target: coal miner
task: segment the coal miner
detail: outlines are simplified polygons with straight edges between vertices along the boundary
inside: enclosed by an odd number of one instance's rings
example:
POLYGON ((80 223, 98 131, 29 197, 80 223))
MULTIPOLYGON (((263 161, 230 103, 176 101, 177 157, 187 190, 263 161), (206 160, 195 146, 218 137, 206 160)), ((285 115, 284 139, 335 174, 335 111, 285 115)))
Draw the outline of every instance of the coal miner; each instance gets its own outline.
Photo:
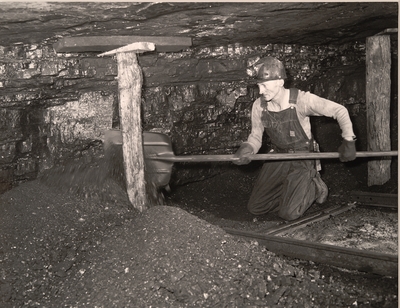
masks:
MULTIPOLYGON (((297 153, 318 151, 318 145, 314 139, 311 131, 310 116, 324 116, 336 119, 341 129, 343 141, 338 150, 340 161, 345 162, 354 160, 356 156, 355 137, 353 126, 346 108, 338 103, 322 98, 309 92, 305 92, 294 88, 286 89, 283 84, 286 77, 284 65, 278 59, 271 57, 266 57, 261 59, 254 65, 260 97, 253 102, 251 117, 251 132, 246 142, 242 143, 234 156, 240 158, 233 163, 240 165, 251 163, 248 155, 257 153, 262 145, 262 138, 264 130, 271 140, 271 148, 270 153, 297 153)), ((252 214, 259 215, 271 212, 277 212, 280 217, 286 220, 293 220, 299 217, 315 202, 321 204, 326 201, 328 194, 328 188, 319 175, 320 165, 318 160, 297 160, 281 161, 265 161, 254 185, 247 207, 252 214)))

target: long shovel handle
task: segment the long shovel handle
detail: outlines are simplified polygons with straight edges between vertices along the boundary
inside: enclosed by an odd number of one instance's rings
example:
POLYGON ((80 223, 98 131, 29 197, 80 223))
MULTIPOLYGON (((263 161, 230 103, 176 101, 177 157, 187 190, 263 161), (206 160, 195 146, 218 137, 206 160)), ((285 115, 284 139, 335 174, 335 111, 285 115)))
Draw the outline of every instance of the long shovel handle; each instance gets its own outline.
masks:
MULTIPOLYGON (((171 140, 169 136, 161 133, 149 132, 143 132, 144 145, 145 151, 145 159, 167 163, 182 162, 212 162, 235 161, 240 160, 232 154, 226 155, 197 155, 177 156, 173 153, 171 140)), ((285 153, 263 154, 257 154, 248 156, 252 160, 289 160, 312 159, 330 159, 339 158, 339 152, 316 152, 306 153, 285 153)), ((111 146, 111 144, 122 144, 122 131, 114 129, 105 132, 105 150, 111 146)), ((364 152, 356 152, 356 157, 381 157, 398 156, 398 151, 366 151, 364 152)))
MULTIPOLYGON (((232 154, 228 155, 197 155, 177 156, 173 153, 171 138, 165 134, 153 132, 143 132, 143 139, 144 157, 146 165, 146 171, 150 180, 158 187, 165 187, 169 182, 171 177, 172 169, 174 162, 217 162, 230 161, 232 162, 240 160, 232 154)), ((288 160, 334 158, 339 158, 339 153, 335 152, 320 152, 316 153, 282 153, 249 155, 250 160, 288 160)), ((112 153, 114 146, 121 146, 123 142, 122 131, 113 129, 105 132, 104 137, 104 151, 112 153)), ((355 157, 381 157, 398 156, 397 151, 390 151, 386 152, 357 152, 355 157)))
MULTIPOLYGON (((157 153, 159 154, 147 155, 145 159, 155 160, 159 160, 173 162, 212 162, 231 161, 235 161, 240 160, 232 154, 226 155, 198 155, 176 156, 170 153, 157 153)), ((266 160, 270 161, 279 160, 289 160, 312 159, 326 159, 339 158, 339 152, 312 152, 310 153, 287 153, 265 154, 256 154, 247 156, 252 160, 266 160)), ((370 151, 362 151, 360 152, 356 152, 356 157, 381 157, 398 156, 398 151, 376 151, 378 152, 370 151)))

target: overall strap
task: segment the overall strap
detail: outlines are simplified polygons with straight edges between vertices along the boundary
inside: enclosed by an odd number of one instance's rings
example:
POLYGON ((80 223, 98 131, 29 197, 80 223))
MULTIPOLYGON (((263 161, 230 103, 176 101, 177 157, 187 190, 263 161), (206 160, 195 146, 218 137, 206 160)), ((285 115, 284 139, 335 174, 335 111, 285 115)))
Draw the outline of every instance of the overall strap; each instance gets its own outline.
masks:
POLYGON ((290 88, 290 91, 289 104, 296 104, 297 100, 297 98, 299 91, 297 88, 290 88))

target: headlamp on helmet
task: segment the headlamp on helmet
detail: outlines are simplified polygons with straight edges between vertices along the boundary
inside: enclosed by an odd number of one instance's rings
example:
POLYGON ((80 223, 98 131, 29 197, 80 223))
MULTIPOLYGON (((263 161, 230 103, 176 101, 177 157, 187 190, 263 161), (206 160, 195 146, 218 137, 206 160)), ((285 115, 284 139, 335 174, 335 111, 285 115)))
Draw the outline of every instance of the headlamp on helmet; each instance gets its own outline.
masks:
POLYGON ((260 83, 271 80, 285 79, 287 78, 284 66, 282 62, 277 59, 273 57, 268 56, 259 60, 254 66, 255 69, 257 73, 256 78, 257 82, 260 83))

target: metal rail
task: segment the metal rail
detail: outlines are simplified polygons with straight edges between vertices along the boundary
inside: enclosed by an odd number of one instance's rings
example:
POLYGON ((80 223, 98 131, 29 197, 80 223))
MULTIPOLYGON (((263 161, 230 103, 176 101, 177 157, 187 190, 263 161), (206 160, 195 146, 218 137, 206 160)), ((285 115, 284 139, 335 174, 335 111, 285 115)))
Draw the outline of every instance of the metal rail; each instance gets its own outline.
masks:
POLYGON ((398 194, 376 193, 356 191, 352 191, 350 195, 350 199, 362 205, 381 207, 392 208, 398 209, 398 194))
MULTIPOLYGON (((324 244, 286 238, 275 236, 285 232, 292 231, 303 227, 310 223, 320 221, 339 214, 356 207, 355 202, 345 206, 333 206, 321 212, 311 214, 296 220, 254 232, 242 231, 228 228, 224 228, 226 232, 235 235, 258 241, 270 251, 288 256, 312 261, 335 266, 348 269, 374 273, 386 276, 398 276, 398 256, 394 255, 367 251, 324 244)), ((356 192, 351 193, 353 201, 361 202, 361 205, 371 205, 375 206, 397 208, 397 204, 398 200, 397 195, 387 194, 356 192)))
POLYGON ((365 272, 373 273, 386 276, 398 277, 398 256, 390 254, 380 253, 349 248, 339 247, 331 245, 280 237, 239 230, 228 228, 223 228, 229 234, 257 241, 271 251, 275 253, 287 256, 343 268, 365 272))
POLYGON ((350 204, 346 206, 334 206, 320 212, 312 214, 302 218, 297 219, 293 221, 282 224, 263 230, 257 231, 263 234, 270 235, 279 235, 286 232, 291 231, 298 230, 296 229, 302 228, 309 224, 314 222, 318 222, 340 214, 349 210, 355 207, 355 204, 350 204))

